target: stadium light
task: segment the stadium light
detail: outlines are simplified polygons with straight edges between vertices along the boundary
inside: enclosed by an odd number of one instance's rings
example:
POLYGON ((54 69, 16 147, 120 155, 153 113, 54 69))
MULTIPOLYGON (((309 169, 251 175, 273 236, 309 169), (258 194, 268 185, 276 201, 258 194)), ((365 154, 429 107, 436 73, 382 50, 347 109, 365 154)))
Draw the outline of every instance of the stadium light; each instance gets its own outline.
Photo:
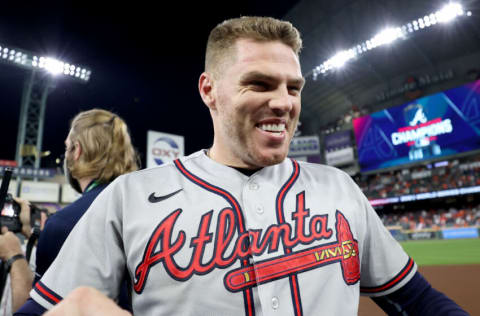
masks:
POLYGON ((0 43, 0 64, 6 64, 28 70, 29 74, 25 77, 25 82, 22 94, 15 160, 17 161, 18 166, 31 166, 36 168, 40 168, 40 158, 45 156, 34 153, 42 153, 43 132, 47 98, 49 93, 55 88, 54 81, 62 76, 73 79, 77 81, 85 83, 90 80, 91 70, 85 67, 65 62, 49 56, 41 56, 0 43), (44 76, 49 73, 52 76, 44 76), (33 148, 34 150, 26 151, 33 148))
POLYGON ((396 28, 387 28, 382 31, 372 38, 371 41, 373 43, 373 47, 381 46, 382 45, 389 44, 393 42, 399 38, 403 36, 402 29, 398 27, 396 28))
POLYGON ((340 68, 344 66, 347 61, 355 57, 356 55, 353 49, 351 49, 347 51, 342 51, 333 56, 329 61, 331 67, 340 68))
POLYGON ((444 23, 452 21, 454 19, 458 16, 463 15, 463 9, 461 5, 457 3, 450 3, 446 5, 442 8, 442 9, 436 12, 435 15, 438 21, 444 23))
POLYGON ((315 81, 319 74, 326 75, 328 72, 342 67, 351 60, 355 59, 359 56, 375 48, 390 44, 399 39, 407 39, 412 33, 429 28, 439 23, 446 23, 450 22, 458 17, 463 16, 472 17, 472 11, 465 12, 461 4, 452 2, 446 5, 437 11, 426 15, 420 18, 411 21, 399 27, 389 27, 383 30, 373 37, 359 44, 354 45, 352 48, 345 50, 339 52, 332 57, 313 69, 311 73, 315 81))
POLYGON ((91 75, 91 70, 85 67, 67 63, 52 57, 46 56, 38 56, 29 52, 11 47, 6 45, 0 44, 0 62, 17 65, 30 70, 41 69, 55 76, 62 75, 70 77, 85 82, 89 82, 91 75))

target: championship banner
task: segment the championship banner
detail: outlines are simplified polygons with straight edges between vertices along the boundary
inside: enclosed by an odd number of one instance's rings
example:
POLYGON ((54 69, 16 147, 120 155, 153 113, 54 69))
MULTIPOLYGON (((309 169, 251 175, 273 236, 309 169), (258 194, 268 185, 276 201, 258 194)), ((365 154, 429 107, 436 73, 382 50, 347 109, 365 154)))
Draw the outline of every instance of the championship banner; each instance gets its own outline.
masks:
POLYGON ((183 156, 184 156, 184 136, 152 131, 147 131, 147 168, 151 168, 174 160, 183 156))
POLYGON ((315 135, 311 136, 305 136, 293 137, 290 144, 288 156, 291 157, 307 156, 319 154, 320 152, 320 146, 319 137, 315 135))
POLYGON ((423 161, 456 155, 461 153, 480 149, 480 122, 478 114, 480 110, 480 79, 478 81, 418 99, 411 102, 396 106, 352 120, 357 146, 359 163, 363 172, 416 163, 423 161))

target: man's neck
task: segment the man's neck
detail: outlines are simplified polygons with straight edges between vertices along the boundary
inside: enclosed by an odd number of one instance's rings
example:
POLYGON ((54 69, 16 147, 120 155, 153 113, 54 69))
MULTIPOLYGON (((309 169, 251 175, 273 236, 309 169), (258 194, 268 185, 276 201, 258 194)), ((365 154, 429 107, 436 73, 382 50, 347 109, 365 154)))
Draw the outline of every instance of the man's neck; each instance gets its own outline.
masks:
POLYGON ((259 170, 262 169, 261 167, 257 169, 251 169, 235 167, 231 167, 233 168, 245 175, 249 177, 259 170))
POLYGON ((217 162, 230 167, 242 169, 250 169, 257 170, 262 168, 258 166, 249 165, 244 162, 237 159, 230 155, 222 155, 223 150, 218 150, 217 145, 216 147, 215 144, 209 149, 208 149, 206 153, 208 157, 217 162))
POLYGON ((94 179, 95 178, 93 178, 87 177, 89 178, 84 178, 78 179, 79 184, 81 188, 82 192, 86 192, 85 191, 87 187, 94 179))

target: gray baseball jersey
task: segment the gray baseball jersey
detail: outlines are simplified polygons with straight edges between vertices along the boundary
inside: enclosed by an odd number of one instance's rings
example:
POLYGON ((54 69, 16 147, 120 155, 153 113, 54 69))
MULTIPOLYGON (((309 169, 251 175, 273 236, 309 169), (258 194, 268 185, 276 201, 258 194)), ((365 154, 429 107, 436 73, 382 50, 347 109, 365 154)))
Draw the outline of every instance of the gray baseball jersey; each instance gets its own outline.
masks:
POLYGON ((357 315, 360 292, 370 295, 386 295, 404 285, 415 273, 417 267, 385 228, 361 191, 348 175, 334 168, 287 159, 280 164, 263 168, 249 177, 236 170, 213 161, 202 150, 172 163, 122 176, 101 193, 73 230, 54 263, 32 291, 31 296, 42 306, 49 308, 76 287, 83 285, 92 286, 115 298, 126 267, 132 284, 132 299, 134 314, 143 315, 357 315))

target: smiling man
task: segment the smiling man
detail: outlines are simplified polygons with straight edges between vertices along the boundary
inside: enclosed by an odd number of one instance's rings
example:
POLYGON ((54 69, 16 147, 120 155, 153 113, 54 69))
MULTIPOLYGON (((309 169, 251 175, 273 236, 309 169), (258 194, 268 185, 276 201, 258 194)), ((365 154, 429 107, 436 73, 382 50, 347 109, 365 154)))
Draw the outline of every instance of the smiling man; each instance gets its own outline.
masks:
MULTIPOLYGON (((297 54, 300 47, 300 42, 293 48, 280 41, 260 41, 256 39, 242 38, 236 41, 228 56, 221 56, 228 61, 220 62, 221 67, 211 60, 214 53, 207 50, 206 72, 200 76, 199 89, 203 100, 209 108, 213 121, 215 134, 213 145, 209 153, 212 160, 231 166, 253 169, 281 163, 285 158, 300 115, 301 91, 304 83, 297 54)), ((212 43, 208 48, 212 50, 219 49, 212 43)))
MULTIPOLYGON (((176 160, 172 163, 120 177, 102 192, 72 232, 54 263, 32 291, 30 304, 50 308, 67 296, 49 315, 60 315, 83 309, 83 314, 98 315, 107 310, 113 315, 119 311, 103 294, 116 298, 124 273, 132 281, 131 293, 134 315, 357 315, 360 292, 377 298, 376 302, 392 315, 467 315, 455 303, 433 289, 416 271, 416 265, 385 228, 366 198, 348 175, 334 168, 287 159, 288 148, 300 115, 302 89, 304 84, 298 57, 302 43, 298 32, 290 23, 270 18, 243 17, 223 22, 211 32, 207 47, 205 72, 200 76, 199 91, 212 116, 215 134, 212 147, 176 160), (101 291, 84 289, 78 286, 91 286, 101 291), (96 307, 80 303, 89 300, 96 307)), ((28 306, 16 315, 36 315, 28 306)))

